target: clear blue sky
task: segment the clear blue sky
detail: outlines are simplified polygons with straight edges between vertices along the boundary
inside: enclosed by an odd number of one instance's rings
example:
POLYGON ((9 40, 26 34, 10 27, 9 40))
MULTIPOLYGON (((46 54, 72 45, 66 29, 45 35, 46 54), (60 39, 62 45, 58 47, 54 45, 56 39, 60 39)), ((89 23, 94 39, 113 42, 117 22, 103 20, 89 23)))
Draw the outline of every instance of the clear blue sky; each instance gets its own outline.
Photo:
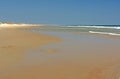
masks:
POLYGON ((53 24, 120 24, 120 0, 0 0, 0 20, 3 21, 21 22, 30 23, 36 23, 53 24))

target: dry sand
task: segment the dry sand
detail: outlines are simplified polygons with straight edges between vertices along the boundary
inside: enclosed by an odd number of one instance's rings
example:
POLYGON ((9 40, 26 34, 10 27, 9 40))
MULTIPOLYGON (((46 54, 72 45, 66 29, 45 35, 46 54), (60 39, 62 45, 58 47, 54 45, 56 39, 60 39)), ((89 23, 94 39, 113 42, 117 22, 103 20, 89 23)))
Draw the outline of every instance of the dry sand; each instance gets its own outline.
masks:
MULTIPOLYGON (((95 37, 91 35, 93 37, 86 36, 82 38, 79 38, 73 35, 67 38, 68 37, 64 36, 68 39, 60 42, 60 43, 58 42, 60 39, 60 38, 52 36, 42 34, 38 34, 30 32, 22 32, 18 30, 11 29, 5 30, 0 30, 0 56, 0 79, 119 79, 120 75, 120 48, 119 50, 120 44, 120 40, 118 39, 107 39, 104 37, 95 37), (51 47, 45 48, 35 49, 39 51, 38 52, 34 52, 34 51, 26 53, 24 53, 26 49, 27 50, 50 43, 51 42, 57 42, 59 43, 54 45, 51 47)), ((45 45, 48 46, 50 45, 45 45)))

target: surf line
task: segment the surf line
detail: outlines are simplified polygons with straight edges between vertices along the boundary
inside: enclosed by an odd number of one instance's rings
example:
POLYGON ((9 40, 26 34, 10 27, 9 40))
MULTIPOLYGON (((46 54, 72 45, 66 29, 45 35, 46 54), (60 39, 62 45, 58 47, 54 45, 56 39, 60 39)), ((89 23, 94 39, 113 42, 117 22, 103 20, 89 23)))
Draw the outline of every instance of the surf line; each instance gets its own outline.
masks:
POLYGON ((102 32, 101 32, 89 31, 89 33, 101 34, 112 35, 120 36, 120 34, 114 33, 102 32))

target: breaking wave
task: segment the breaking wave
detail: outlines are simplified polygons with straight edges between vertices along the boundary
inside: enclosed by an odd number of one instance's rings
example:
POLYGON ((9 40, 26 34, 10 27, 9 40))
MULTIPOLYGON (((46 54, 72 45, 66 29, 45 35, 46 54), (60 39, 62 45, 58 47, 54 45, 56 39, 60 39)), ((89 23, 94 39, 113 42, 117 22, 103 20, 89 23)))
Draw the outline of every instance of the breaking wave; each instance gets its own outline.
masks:
POLYGON ((81 27, 86 28, 102 28, 105 29, 103 28, 110 29, 120 29, 120 26, 66 26, 69 27, 79 27, 83 28, 81 27))
POLYGON ((120 34, 116 33, 114 33, 102 32, 90 31, 88 32, 91 33, 100 34, 111 35, 120 36, 120 34))

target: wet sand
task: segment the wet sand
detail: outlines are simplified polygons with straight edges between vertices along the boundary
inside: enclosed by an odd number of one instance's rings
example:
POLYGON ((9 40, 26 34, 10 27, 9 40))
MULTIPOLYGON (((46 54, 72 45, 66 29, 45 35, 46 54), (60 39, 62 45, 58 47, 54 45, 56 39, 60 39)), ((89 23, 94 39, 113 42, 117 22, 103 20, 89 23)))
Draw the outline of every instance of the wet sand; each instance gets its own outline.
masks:
POLYGON ((0 79, 119 79, 120 75, 120 48, 119 50, 120 44, 120 39, 113 38, 115 37, 109 38, 95 35, 81 34, 64 33, 60 32, 36 32, 35 34, 30 32, 24 32, 16 31, 8 32, 7 34, 7 31, 3 32, 1 30, 0 37, 1 35, 6 32, 6 37, 3 36, 2 38, 4 37, 4 42, 1 42, 0 44, 2 44, 0 49, 0 53, 3 50, 6 55, 2 57, 4 60, 1 59, 2 65, 8 57, 10 61, 7 61, 7 68, 1 69, 0 72, 0 79), (16 38, 16 42, 12 42, 13 39, 11 38, 11 41, 7 39, 10 37, 15 37, 16 38), (24 39, 22 38, 18 43, 17 39, 20 39, 20 37, 25 37, 24 39), (56 37, 59 37, 63 39, 62 41, 57 41, 60 39, 56 37), (28 42, 23 44, 23 40, 24 41, 28 42), (29 51, 22 52, 27 49, 29 51), (14 65, 8 65, 12 63, 14 63, 14 65), (45 44, 49 42, 53 42, 48 44, 45 44), (14 57, 10 56, 14 54, 14 57), (16 48, 19 47, 20 45, 20 48, 16 48), (32 40, 36 39, 35 40, 35 41, 32 40), (30 39, 29 41, 27 40, 30 39))
POLYGON ((7 28, 0 30, 0 69, 2 69, 13 65, 19 63, 22 59, 23 61, 24 56, 24 52, 30 49, 32 49, 39 46, 50 43, 60 41, 60 38, 59 37, 49 36, 51 35, 39 34, 30 32, 26 32, 18 30, 14 28, 15 29, 10 29, 7 28))

